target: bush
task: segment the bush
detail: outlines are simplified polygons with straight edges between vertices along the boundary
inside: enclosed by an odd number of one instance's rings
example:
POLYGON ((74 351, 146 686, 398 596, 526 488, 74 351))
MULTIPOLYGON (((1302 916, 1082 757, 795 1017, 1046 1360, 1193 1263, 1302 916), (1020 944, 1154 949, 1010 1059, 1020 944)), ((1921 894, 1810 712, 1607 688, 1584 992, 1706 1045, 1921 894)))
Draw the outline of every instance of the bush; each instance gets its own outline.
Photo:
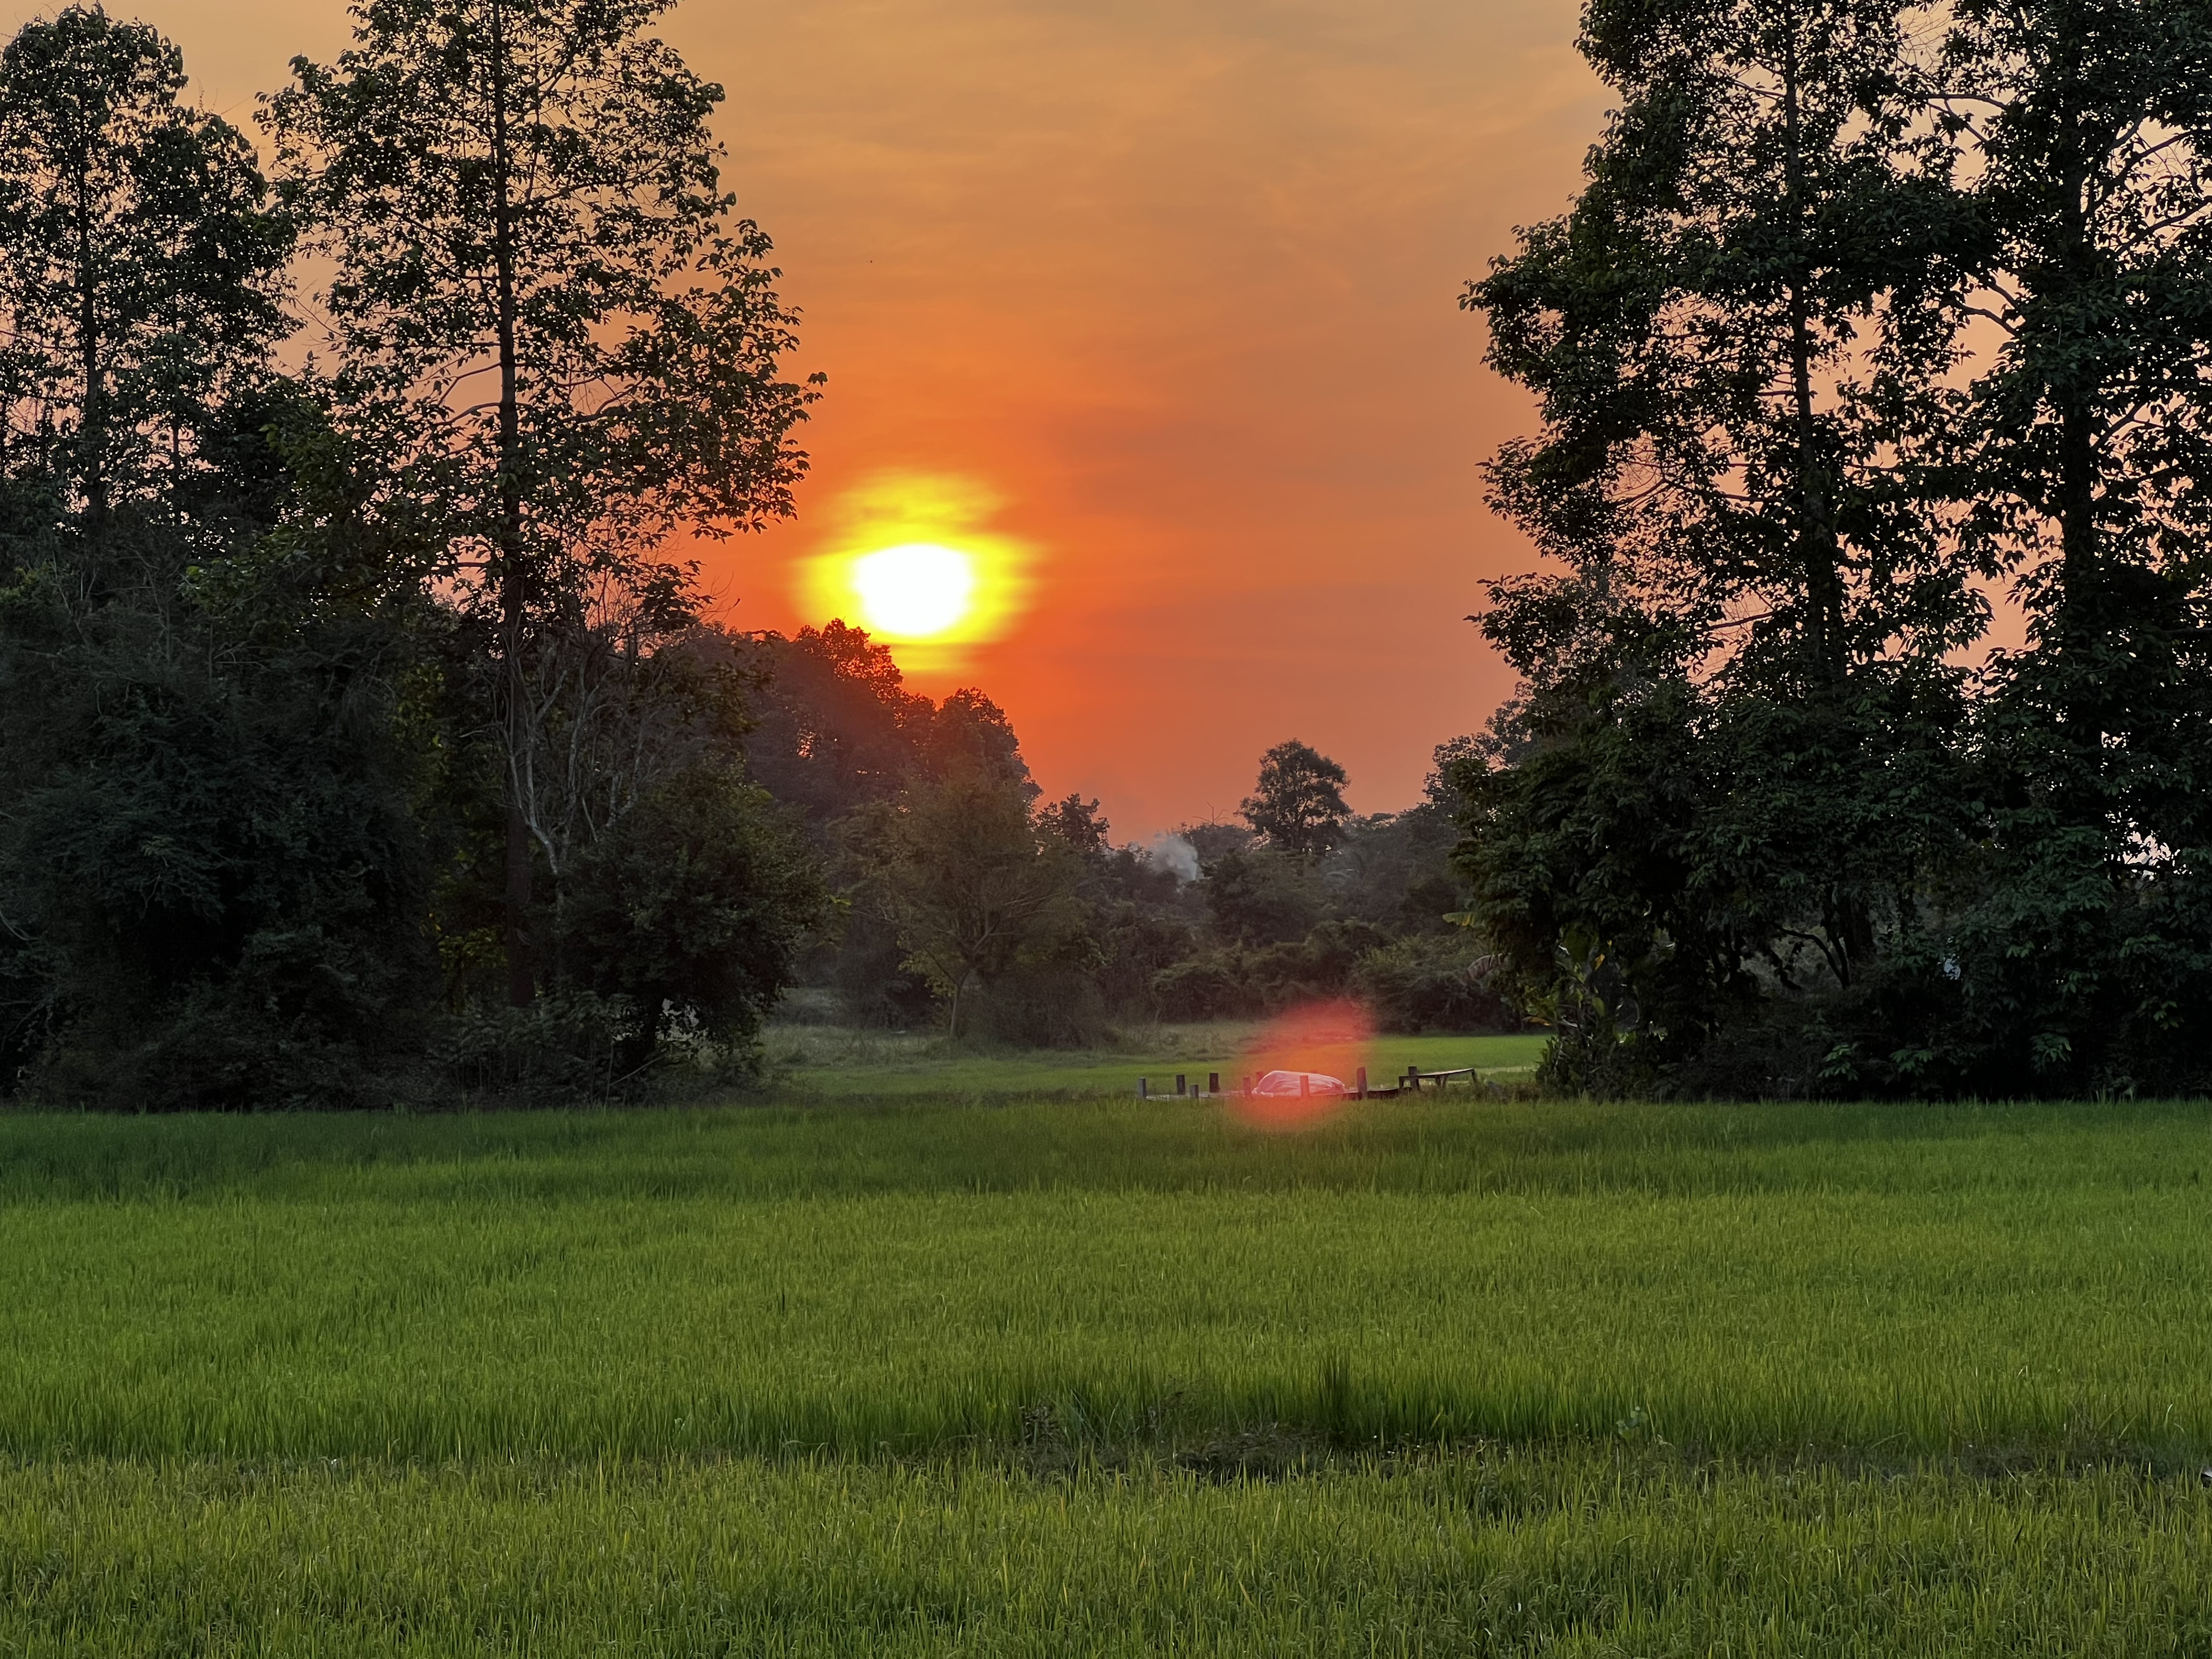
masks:
POLYGON ((562 884, 558 981, 568 990, 636 1011, 617 1040, 619 1071, 632 1071, 649 1062, 656 1045, 682 1026, 732 1050, 750 1050, 765 1017, 793 979, 799 942, 828 908, 826 893, 811 856, 773 814, 768 796, 725 769, 702 764, 679 774, 641 799, 576 862, 562 884))
POLYGON ((1434 1029, 1457 1031, 1503 1029, 1516 1024, 1511 1010, 1488 975, 1489 963, 1463 934, 1411 936, 1371 950, 1361 957, 1349 975, 1349 989, 1371 1010, 1383 1030, 1410 1034, 1434 1029))
POLYGON ((624 997, 603 997, 590 991, 567 990, 545 993, 526 1008, 489 1005, 470 1008, 451 1020, 431 1046, 430 1059, 449 1082, 466 1090, 551 1100, 606 1099, 635 1086, 640 1073, 624 1064, 625 1056, 636 1049, 642 1021, 637 1005, 624 997))
POLYGON ((1104 1002, 1091 975, 1078 965, 1045 965, 1033 971, 1018 973, 969 994, 969 1011, 963 1018, 964 1034, 988 1042, 1029 1048, 1080 1048, 1097 1044, 1108 1036, 1109 1024, 1104 1002))

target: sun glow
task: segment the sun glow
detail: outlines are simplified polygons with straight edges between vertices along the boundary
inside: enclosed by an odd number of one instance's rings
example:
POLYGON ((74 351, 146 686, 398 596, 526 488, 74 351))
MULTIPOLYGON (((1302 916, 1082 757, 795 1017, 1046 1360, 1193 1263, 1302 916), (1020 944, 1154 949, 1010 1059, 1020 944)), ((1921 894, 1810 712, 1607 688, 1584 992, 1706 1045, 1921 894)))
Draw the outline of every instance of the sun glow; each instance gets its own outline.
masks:
POLYGON ((903 471, 878 475, 835 501, 823 516, 828 531, 817 555, 805 561, 799 570, 799 605, 811 621, 846 620, 891 647, 902 668, 925 676, 960 673, 974 647, 1004 636, 1026 608, 1029 550, 1021 543, 988 526, 1001 502, 994 492, 969 480, 903 471))
POLYGON ((968 615, 975 592, 976 574, 973 560, 964 552, 933 543, 909 543, 865 555, 853 561, 852 584, 860 598, 864 623, 871 631, 911 640, 927 640, 951 630, 968 615))

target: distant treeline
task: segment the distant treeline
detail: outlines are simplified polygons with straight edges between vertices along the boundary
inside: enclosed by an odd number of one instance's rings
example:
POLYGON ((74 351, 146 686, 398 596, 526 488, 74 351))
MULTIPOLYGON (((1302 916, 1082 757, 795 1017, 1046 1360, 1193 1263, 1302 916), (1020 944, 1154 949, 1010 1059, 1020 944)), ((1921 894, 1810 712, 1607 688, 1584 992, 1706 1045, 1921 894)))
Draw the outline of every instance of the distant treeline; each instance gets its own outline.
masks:
POLYGON ((1537 396, 1542 425, 1491 462, 1492 498, 1554 562, 1551 573, 1494 582, 1480 628, 1520 672, 1521 691, 1455 779, 1472 803, 1462 866, 1504 989, 1559 1033, 1547 1072, 1567 1089, 1839 1096, 2203 1091, 2212 1079, 2212 9, 2195 0, 2024 0, 2012 4, 1593 3, 1581 46, 1617 100, 1570 214, 1533 229, 1466 296, 1489 319, 1492 364, 1537 396))
POLYGON ((757 1061, 759 1025, 795 986, 860 1020, 935 1023, 965 1036, 1081 1042, 1113 1020, 1253 1010, 1364 975, 1415 1019, 1470 1017, 1468 935, 1448 929, 1442 812, 1352 823, 1328 763, 1299 748, 1270 799, 1324 785, 1313 822, 1200 834, 1210 873, 1194 884, 1108 842, 1093 801, 1039 805, 1010 725, 980 692, 933 702, 905 690, 887 653, 837 623, 793 640, 731 633, 704 619, 694 569, 662 550, 787 516, 806 459, 793 441, 817 386, 784 372, 797 340, 761 230, 736 216, 707 121, 722 94, 647 33, 665 0, 492 0, 435 8, 377 0, 335 64, 306 61, 257 112, 263 144, 189 100, 180 55, 155 29, 80 5, 21 27, 0 58, 0 1089, 33 1101, 151 1109, 617 1095, 657 1079, 743 1077, 757 1061))
MULTIPOLYGON (((1393 1029, 1484 1029, 1511 1021, 1487 981, 1478 937, 1452 919, 1461 900, 1449 861, 1456 831, 1448 781, 1432 775, 1429 799, 1403 813, 1357 817, 1344 802, 1345 769, 1305 744, 1291 740, 1267 751, 1239 823, 1193 824, 1149 848, 1114 845, 1099 803, 1077 795, 1043 804, 1008 722, 981 693, 959 690, 939 704, 906 690, 889 652, 859 630, 835 623, 750 642, 762 673, 749 749, 752 777, 799 813, 835 894, 836 916, 804 952, 798 1006, 854 1023, 940 1027, 962 1036, 1040 1044, 1085 1043, 1126 1023, 1253 1016, 1315 998, 1358 994, 1393 1029)), ((1440 766, 1471 748, 1463 738, 1440 751, 1440 766)))

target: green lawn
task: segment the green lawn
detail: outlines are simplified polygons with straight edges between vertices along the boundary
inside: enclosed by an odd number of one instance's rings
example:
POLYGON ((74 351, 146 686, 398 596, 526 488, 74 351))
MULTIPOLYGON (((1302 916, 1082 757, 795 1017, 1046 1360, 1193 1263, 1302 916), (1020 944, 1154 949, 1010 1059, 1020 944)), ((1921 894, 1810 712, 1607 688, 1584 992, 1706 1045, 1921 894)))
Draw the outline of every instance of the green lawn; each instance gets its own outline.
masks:
POLYGON ((2212 1110, 2199 1105, 1939 1108, 1651 1107, 1436 1100, 1368 1103, 1302 1136, 1264 1137, 1205 1105, 1137 1102, 836 1106, 443 1118, 0 1119, 0 1651, 560 1653, 2204 1653, 2212 1641, 2212 1110))
MULTIPOLYGON (((1234 1088, 1244 1048, 1256 1027, 1250 1024, 1219 1023, 1155 1028, 1103 1048, 991 1054, 963 1049, 933 1032, 886 1032, 823 1026, 772 1026, 766 1037, 775 1094, 790 1098, 929 1097, 942 1099, 1079 1098, 1135 1095, 1139 1078, 1148 1078, 1155 1092, 1170 1091, 1177 1072, 1201 1088, 1208 1071, 1221 1073, 1224 1088, 1234 1088)), ((1501 1081, 1532 1074, 1548 1037, 1534 1032, 1500 1036, 1383 1036, 1375 1039, 1367 1067, 1376 1087, 1394 1081, 1410 1066, 1433 1072, 1473 1066, 1501 1081)))

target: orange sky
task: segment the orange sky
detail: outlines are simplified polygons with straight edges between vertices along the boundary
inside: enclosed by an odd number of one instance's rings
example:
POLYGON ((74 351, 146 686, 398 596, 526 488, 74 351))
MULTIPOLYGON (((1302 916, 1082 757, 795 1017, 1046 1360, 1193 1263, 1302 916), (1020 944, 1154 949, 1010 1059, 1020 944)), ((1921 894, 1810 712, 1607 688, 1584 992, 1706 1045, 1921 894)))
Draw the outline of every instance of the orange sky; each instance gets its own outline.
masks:
MULTIPOLYGON (((816 460, 798 523, 712 552, 710 578, 741 627, 796 625, 793 574, 846 490, 889 467, 951 476, 1004 499, 994 526, 1036 550, 1030 612, 963 672, 1009 710, 1042 783, 1102 797, 1119 839, 1236 807, 1266 745, 1297 736, 1346 763, 1358 809, 1390 810, 1415 799, 1434 744, 1480 725, 1508 684, 1466 622, 1481 577, 1530 563, 1524 543, 1481 507, 1476 461, 1527 419, 1525 401, 1481 368, 1481 326, 1454 307, 1456 291, 1524 223, 1563 208, 1603 104, 1572 48, 1576 7, 1553 0, 687 0, 665 28, 697 70, 730 89, 719 125, 744 209, 776 238, 787 296, 805 309, 800 368, 831 377, 805 441, 816 460)), ((242 121, 294 52, 333 56, 348 27, 331 0, 108 0, 177 40, 205 100, 242 121)), ((6 6, 8 27, 46 8, 6 6)))

